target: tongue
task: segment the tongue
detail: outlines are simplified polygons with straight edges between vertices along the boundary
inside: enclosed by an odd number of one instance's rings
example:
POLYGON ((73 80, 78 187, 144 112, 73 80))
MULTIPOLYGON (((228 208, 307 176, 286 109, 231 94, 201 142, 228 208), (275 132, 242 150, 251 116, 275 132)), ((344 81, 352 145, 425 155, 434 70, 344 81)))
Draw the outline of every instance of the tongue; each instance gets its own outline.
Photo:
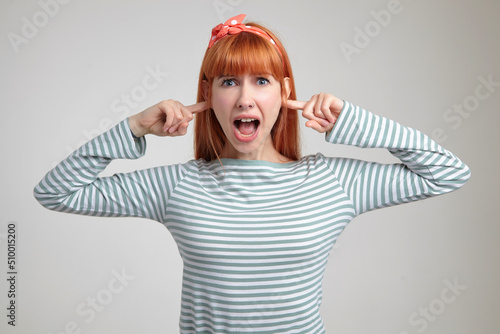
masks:
POLYGON ((239 132, 244 135, 250 135, 254 133, 256 129, 256 127, 255 122, 240 122, 238 129, 239 132))

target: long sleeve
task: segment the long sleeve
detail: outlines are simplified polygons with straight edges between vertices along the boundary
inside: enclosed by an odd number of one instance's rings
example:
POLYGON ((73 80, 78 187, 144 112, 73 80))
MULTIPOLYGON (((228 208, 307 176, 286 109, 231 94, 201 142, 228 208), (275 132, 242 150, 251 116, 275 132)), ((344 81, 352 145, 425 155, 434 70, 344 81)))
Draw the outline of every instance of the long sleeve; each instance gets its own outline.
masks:
POLYGON ((333 130, 327 134, 326 140, 331 143, 351 145, 363 148, 385 148, 402 162, 398 164, 382 164, 344 158, 327 158, 327 164, 338 178, 341 185, 354 204, 357 215, 370 210, 438 195, 453 191, 464 185, 470 176, 470 170, 464 163, 453 154, 439 145, 430 138, 419 131, 402 125, 396 122, 374 114, 364 109, 345 101, 344 107, 333 130))
POLYGON ((110 177, 98 177, 99 173, 103 171, 113 159, 136 159, 144 155, 147 143, 143 137, 135 142, 131 136, 127 118, 108 131, 90 141, 78 149, 49 172, 45 176, 34 189, 34 195, 41 205, 51 210, 88 215, 103 216, 132 216, 148 218, 161 222, 165 213, 165 206, 169 195, 182 174, 182 167, 178 165, 167 167, 160 167, 127 173, 116 174, 110 177))

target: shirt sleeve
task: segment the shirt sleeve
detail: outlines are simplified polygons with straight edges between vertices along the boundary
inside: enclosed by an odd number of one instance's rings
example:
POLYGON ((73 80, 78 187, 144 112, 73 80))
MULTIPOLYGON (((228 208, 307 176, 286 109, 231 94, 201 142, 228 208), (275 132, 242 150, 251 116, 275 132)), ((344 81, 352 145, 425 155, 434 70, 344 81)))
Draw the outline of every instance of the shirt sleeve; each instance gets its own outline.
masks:
POLYGON ((182 165, 176 165, 152 168, 128 173, 122 173, 107 177, 99 177, 98 174, 103 171, 113 159, 136 159, 144 155, 146 147, 146 141, 144 137, 134 140, 131 134, 127 118, 113 128, 90 141, 75 151, 52 170, 48 172, 34 189, 34 196, 41 205, 49 209, 62 212, 99 216, 130 216, 147 218, 162 222, 165 214, 165 207, 169 196, 176 184, 182 176, 183 170, 182 165))
POLYGON ((470 170, 463 162, 452 153, 439 145, 426 135, 417 130, 402 125, 389 119, 374 114, 346 101, 333 130, 326 134, 326 140, 331 143, 352 145, 363 148, 386 148, 391 154, 399 159, 402 163, 394 164, 383 164, 344 158, 327 158, 327 163, 339 181, 344 190, 352 201, 357 214, 374 209, 417 200, 450 192, 463 186, 470 177, 470 170))

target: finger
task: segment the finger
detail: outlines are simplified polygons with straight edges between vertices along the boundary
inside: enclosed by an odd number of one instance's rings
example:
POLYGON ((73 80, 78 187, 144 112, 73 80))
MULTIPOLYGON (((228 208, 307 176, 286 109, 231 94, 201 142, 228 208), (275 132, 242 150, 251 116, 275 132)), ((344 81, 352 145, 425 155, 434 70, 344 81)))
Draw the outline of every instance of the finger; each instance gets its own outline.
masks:
POLYGON ((185 118, 183 110, 185 108, 183 104, 177 101, 176 102, 173 108, 175 114, 172 125, 177 125, 185 118))
POLYGON ((287 100, 287 107, 290 109, 301 110, 305 107, 306 103, 307 102, 301 101, 291 100, 287 100))
POLYGON ((306 127, 308 127, 314 130, 315 130, 320 133, 324 133, 326 131, 325 127, 324 127, 315 120, 310 120, 305 123, 306 127))
POLYGON ((332 95, 329 95, 329 101, 328 103, 330 112, 332 116, 333 122, 334 123, 336 122, 339 116, 342 109, 343 109, 344 101, 332 95))
MULTIPOLYGON (((189 106, 185 106, 178 102, 177 103, 177 108, 174 108, 175 114, 175 118, 167 129, 168 129, 168 133, 173 134, 179 131, 180 125, 184 126, 184 124, 189 122, 193 120, 193 113, 200 112, 208 108, 208 101, 203 101, 189 106)), ((179 133, 178 136, 183 134, 179 133)))
POLYGON ((178 135, 180 135, 181 136, 186 134, 187 132, 187 131, 189 124, 188 122, 183 122, 185 123, 182 123, 179 127, 177 131, 178 135))
POLYGON ((323 115, 320 115, 320 117, 316 116, 315 113, 316 106, 318 105, 318 95, 315 95, 311 97, 311 98, 306 104, 303 109, 302 114, 302 116, 310 121, 314 121, 315 122, 321 126, 325 127, 328 126, 329 122, 324 117, 323 119, 323 115))
POLYGON ((165 107, 163 111, 165 115, 165 122, 163 126, 163 131, 166 132, 167 132, 174 122, 174 118, 178 117, 176 115, 175 108, 169 105, 165 107))
POLYGON ((323 121, 324 122, 319 122, 316 120, 310 120, 306 122, 305 126, 313 129, 320 133, 324 133, 332 130, 334 125, 335 124, 330 123, 325 120, 319 119, 323 121))
POLYGON ((167 132, 170 134, 172 134, 177 131, 178 127, 179 127, 179 125, 175 125, 170 127, 169 127, 167 132))
MULTIPOLYGON (((325 127, 327 127, 331 124, 328 120, 321 118, 313 116, 314 117, 305 117, 308 119, 308 123, 309 121, 317 123, 319 126, 327 128, 325 127)), ((306 123, 307 125, 307 122, 306 123)))
POLYGON ((183 122, 178 124, 177 124, 168 129, 168 133, 173 136, 179 136, 184 135, 187 131, 187 127, 188 129, 189 122, 183 122))
POLYGON ((314 115, 319 118, 325 119, 332 123, 334 121, 331 115, 330 107, 329 102, 329 98, 328 100, 329 95, 324 93, 323 93, 318 94, 318 95, 316 103, 314 107, 314 115))
POLYGON ((336 121, 336 117, 332 114, 332 109, 336 100, 334 96, 329 94, 326 94, 322 102, 321 110, 322 110, 324 116, 330 123, 334 123, 336 121))
POLYGON ((324 98, 324 95, 321 93, 317 95, 317 97, 316 102, 313 109, 314 109, 314 114, 316 117, 325 118, 321 109, 324 98))
POLYGON ((185 105, 186 110, 192 113, 196 113, 204 111, 210 108, 208 101, 203 101, 192 105, 186 106, 185 105))
POLYGON ((302 109, 303 110, 302 115, 305 118, 312 120, 316 118, 317 118, 314 113, 314 108, 317 102, 318 97, 317 95, 313 95, 309 101, 307 101, 302 109))

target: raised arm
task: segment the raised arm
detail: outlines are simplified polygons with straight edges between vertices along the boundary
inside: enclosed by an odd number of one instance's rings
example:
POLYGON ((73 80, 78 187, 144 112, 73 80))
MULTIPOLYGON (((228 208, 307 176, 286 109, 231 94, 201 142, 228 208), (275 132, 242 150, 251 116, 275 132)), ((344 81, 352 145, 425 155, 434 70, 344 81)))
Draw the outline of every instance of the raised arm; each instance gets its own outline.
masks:
POLYGON ((175 136, 185 134, 189 122, 192 118, 192 113, 201 111, 207 106, 201 103, 186 107, 175 101, 164 101, 120 123, 112 129, 93 139, 78 149, 49 172, 34 189, 34 196, 45 208, 58 211, 88 215, 107 216, 137 216, 161 221, 165 210, 164 206, 170 192, 181 177, 183 170, 181 165, 154 168, 130 173, 124 173, 102 178, 98 176, 113 159, 137 159, 145 153, 146 142, 143 136, 148 133, 169 136, 175 136))
POLYGON ((383 164, 343 158, 326 158, 327 163, 352 201, 358 214, 377 208, 403 203, 450 192, 463 186, 470 177, 470 170, 462 161, 449 151, 440 146, 430 138, 419 131, 402 125, 384 117, 379 116, 343 100, 331 96, 322 98, 333 107, 320 106, 316 103, 304 107, 305 117, 314 122, 312 128, 321 126, 315 130, 326 133, 326 140, 332 143, 350 145, 365 148, 385 148, 402 162, 398 164, 383 164), (326 113, 330 113, 331 117, 328 121, 326 113))

